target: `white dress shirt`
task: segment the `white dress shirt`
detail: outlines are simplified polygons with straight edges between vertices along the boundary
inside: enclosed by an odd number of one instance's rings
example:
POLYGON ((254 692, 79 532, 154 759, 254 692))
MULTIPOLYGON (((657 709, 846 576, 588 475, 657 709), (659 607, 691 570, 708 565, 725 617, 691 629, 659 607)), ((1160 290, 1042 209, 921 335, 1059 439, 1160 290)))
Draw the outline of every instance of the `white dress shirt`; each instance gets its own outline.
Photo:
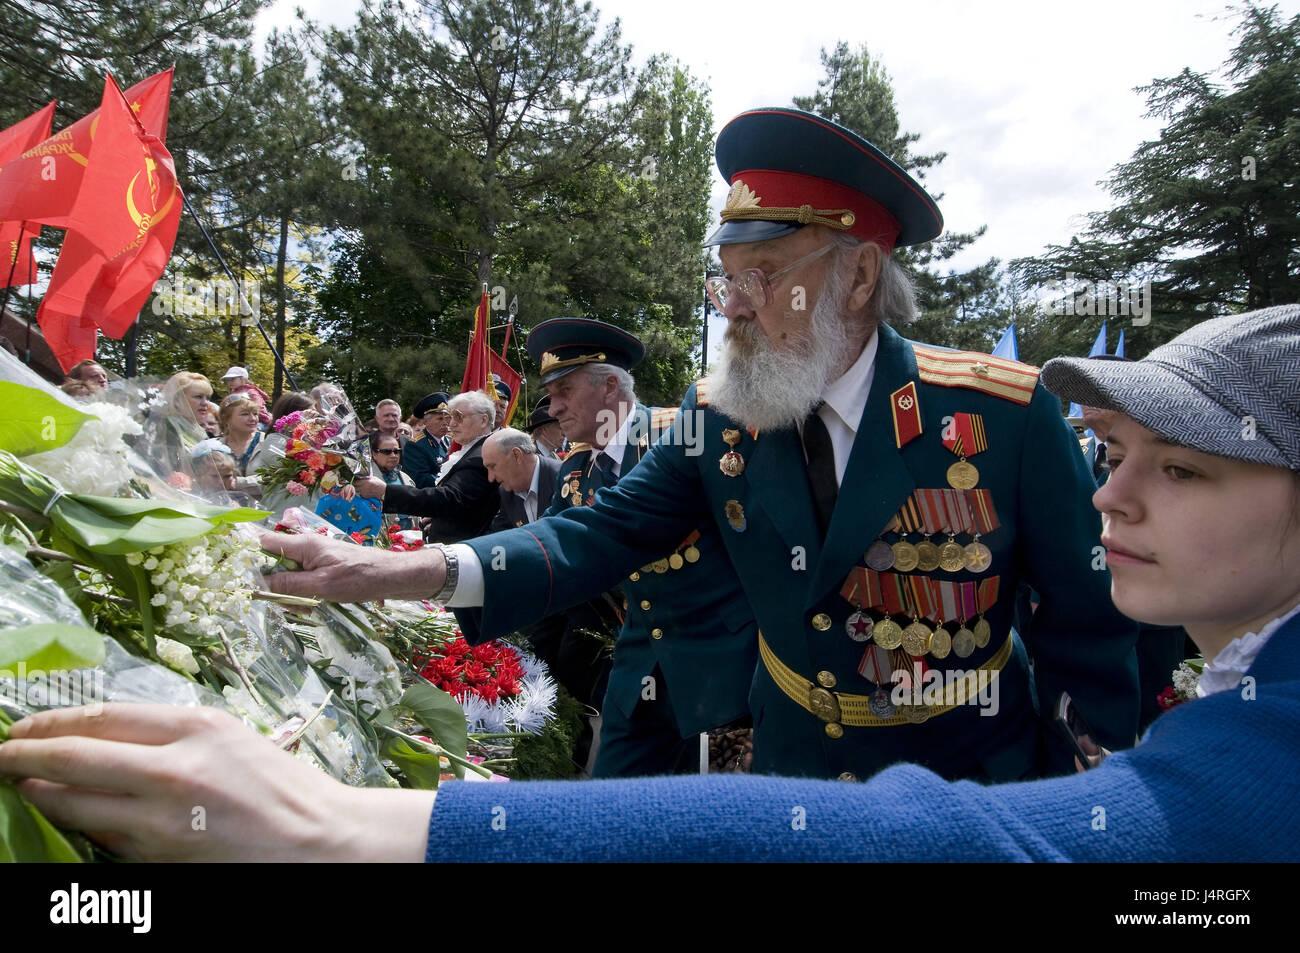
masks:
MULTIPOLYGON (((858 426, 867 403, 874 376, 874 362, 878 347, 878 334, 874 330, 860 356, 842 376, 828 386, 822 395, 823 405, 817 414, 826 426, 832 443, 837 483, 842 484, 858 426)), ((802 439, 802 421, 799 426, 802 439)))
POLYGON ((525 510, 530 523, 538 518, 538 503, 540 464, 536 459, 534 462, 530 488, 523 492, 514 493, 524 501, 525 510))

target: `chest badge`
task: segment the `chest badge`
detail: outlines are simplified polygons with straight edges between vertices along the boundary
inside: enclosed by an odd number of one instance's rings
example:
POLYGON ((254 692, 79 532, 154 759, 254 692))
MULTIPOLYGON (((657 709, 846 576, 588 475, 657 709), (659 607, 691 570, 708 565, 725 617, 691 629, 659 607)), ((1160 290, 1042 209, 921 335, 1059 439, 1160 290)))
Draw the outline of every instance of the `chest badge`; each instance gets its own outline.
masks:
POLYGON ((731 449, 724 453, 719 460, 719 467, 722 473, 729 477, 738 477, 744 472, 745 466, 744 458, 735 450, 741 439, 739 430, 731 429, 723 429, 722 434, 723 439, 731 449))

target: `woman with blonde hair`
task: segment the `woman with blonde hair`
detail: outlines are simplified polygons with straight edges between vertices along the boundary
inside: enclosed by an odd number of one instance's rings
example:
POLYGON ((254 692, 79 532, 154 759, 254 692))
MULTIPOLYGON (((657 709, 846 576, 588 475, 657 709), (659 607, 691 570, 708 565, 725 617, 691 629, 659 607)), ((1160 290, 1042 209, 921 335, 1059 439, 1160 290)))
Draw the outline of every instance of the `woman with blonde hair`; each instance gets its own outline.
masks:
POLYGON ((146 423, 147 452, 164 476, 178 470, 189 470, 191 466, 191 455, 195 446, 209 436, 199 422, 207 415, 207 406, 213 394, 213 388, 205 376, 196 372, 182 371, 171 376, 162 387, 163 404, 146 423))
MULTIPOLYGON (((1203 322, 1132 364, 1068 357, 1047 362, 1041 380, 1062 398, 1116 413, 1109 436, 1113 474, 1097 495, 1115 606, 1139 621, 1183 625, 1207 659, 1195 698, 1158 717, 1138 744, 1072 776, 1007 784, 950 783, 917 765, 895 765, 862 784, 789 778, 728 776, 607 781, 444 785, 436 792, 362 790, 332 781, 230 718, 194 709, 111 705, 95 720, 76 709, 46 712, 17 723, 0 751, 0 773, 29 777, 19 787, 47 815, 143 856, 212 859, 413 859, 661 861, 1293 861, 1300 857, 1300 363, 1300 306, 1289 305, 1203 322), (188 806, 201 800, 226 822, 197 839, 188 831, 188 806)), ((267 548, 296 560, 303 570, 270 577, 276 591, 344 600, 427 592, 444 585, 444 553, 386 553, 305 536, 267 537, 267 548)))

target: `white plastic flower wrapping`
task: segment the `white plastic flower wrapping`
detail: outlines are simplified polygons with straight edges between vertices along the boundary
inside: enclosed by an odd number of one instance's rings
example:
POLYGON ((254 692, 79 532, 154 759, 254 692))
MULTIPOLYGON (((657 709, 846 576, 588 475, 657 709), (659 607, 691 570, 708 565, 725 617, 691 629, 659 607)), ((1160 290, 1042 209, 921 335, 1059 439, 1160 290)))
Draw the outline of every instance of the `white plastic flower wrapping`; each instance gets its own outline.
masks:
POLYGON ((123 437, 142 435, 143 429, 125 409, 109 403, 97 402, 84 405, 81 409, 93 416, 85 421, 68 443, 56 449, 28 456, 23 461, 59 482, 67 492, 115 497, 126 487, 134 474, 127 461, 129 448, 123 437))

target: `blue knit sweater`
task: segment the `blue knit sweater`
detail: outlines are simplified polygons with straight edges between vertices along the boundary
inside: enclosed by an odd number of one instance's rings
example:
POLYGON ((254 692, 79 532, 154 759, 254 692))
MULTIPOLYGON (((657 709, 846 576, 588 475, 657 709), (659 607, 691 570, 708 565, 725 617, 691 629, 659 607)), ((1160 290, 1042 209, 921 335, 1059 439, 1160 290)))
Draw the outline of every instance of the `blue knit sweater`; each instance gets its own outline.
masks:
POLYGON ((921 768, 905 764, 888 769, 864 784, 748 776, 493 784, 453 783, 440 788, 432 817, 427 853, 428 861, 880 861, 1300 861, 1300 620, 1299 616, 1273 634, 1240 687, 1187 703, 1159 717, 1136 749, 1116 753, 1090 772, 1056 779, 984 787, 971 782, 949 783, 921 768))

